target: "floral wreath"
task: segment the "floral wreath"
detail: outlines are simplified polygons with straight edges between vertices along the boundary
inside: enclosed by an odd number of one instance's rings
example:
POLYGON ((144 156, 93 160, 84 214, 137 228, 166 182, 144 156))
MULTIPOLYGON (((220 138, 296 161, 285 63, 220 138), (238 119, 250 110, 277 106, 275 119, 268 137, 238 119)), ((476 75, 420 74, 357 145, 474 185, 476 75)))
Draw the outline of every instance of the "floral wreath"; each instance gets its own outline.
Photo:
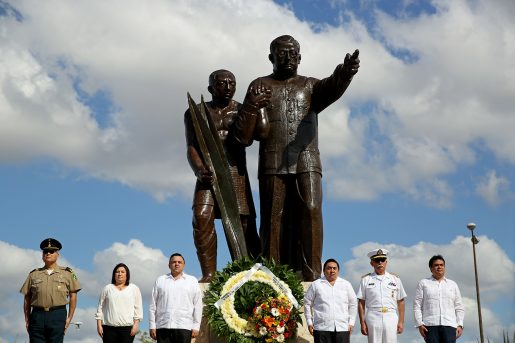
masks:
POLYGON ((204 299, 205 309, 211 330, 219 337, 224 337, 228 343, 250 343, 266 341, 271 342, 280 342, 289 335, 293 334, 296 329, 296 324, 301 322, 299 301, 303 300, 303 288, 296 274, 286 266, 262 259, 259 265, 247 258, 231 262, 222 270, 215 274, 204 299), (274 323, 269 322, 269 331, 265 337, 260 325, 257 325, 256 311, 257 307, 265 307, 278 302, 286 309, 277 317, 274 323), (277 339, 276 330, 283 334, 277 339), (283 333, 284 327, 288 333, 283 333), (288 312, 287 316, 282 314, 288 312))

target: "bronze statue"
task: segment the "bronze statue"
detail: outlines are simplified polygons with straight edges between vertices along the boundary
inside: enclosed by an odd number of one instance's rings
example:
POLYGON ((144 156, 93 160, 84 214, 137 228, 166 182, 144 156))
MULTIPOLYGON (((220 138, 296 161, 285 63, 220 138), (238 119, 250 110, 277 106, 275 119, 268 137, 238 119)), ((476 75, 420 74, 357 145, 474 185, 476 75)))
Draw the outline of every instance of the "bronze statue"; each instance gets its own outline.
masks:
MULTIPOLYGON (((214 123, 220 139, 223 143, 223 147, 229 166, 229 170, 236 195, 238 208, 248 253, 253 259, 260 254, 260 242, 257 233, 255 218, 255 211, 246 166, 246 158, 245 145, 238 142, 234 139, 231 128, 235 117, 241 107, 241 103, 231 100, 235 93, 236 81, 234 75, 228 70, 217 70, 210 74, 208 90, 212 96, 212 100, 206 103, 206 107, 211 118, 214 123)), ((212 189, 213 179, 213 173, 206 165, 202 158, 192 121, 190 110, 186 110, 184 118, 187 147, 187 157, 190 165, 197 178, 194 194, 193 205, 193 236, 203 276, 199 282, 210 282, 216 270, 217 246, 217 237, 214 224, 214 218, 220 218, 220 211, 212 189)))
POLYGON ((298 75, 297 69, 301 59, 299 43, 292 37, 285 35, 271 41, 269 59, 273 65, 273 74, 255 79, 250 85, 243 106, 235 123, 235 136, 243 144, 251 144, 252 140, 260 140, 258 171, 261 215, 260 232, 263 255, 283 264, 288 264, 296 270, 301 271, 305 281, 313 281, 320 277, 323 237, 321 176, 322 171, 318 145, 318 114, 342 96, 359 67, 358 49, 351 55, 347 54, 343 64, 338 65, 332 75, 322 80, 298 75))

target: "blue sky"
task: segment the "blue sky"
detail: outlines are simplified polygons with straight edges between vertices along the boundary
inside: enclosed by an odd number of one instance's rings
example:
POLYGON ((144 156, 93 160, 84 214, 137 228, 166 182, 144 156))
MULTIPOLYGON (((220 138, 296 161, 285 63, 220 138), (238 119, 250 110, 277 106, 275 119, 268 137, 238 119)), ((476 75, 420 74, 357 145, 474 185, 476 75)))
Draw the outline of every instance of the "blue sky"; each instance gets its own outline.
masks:
MULTIPOLYGON (((343 275, 357 288, 360 276, 370 270, 365 253, 377 246, 387 246, 392 252, 389 268, 402 276, 410 304, 417 280, 427 275, 427 259, 438 252, 447 257, 448 276, 459 283, 466 300, 466 328, 462 342, 475 342, 478 335, 468 221, 477 223, 479 267, 486 335, 496 340, 505 328, 514 331, 515 187, 515 119, 513 95, 515 91, 515 7, 510 1, 334 1, 166 1, 141 4, 137 1, 76 1, 73 6, 62 1, 46 2, 0 0, 0 249, 10 260, 0 279, 0 343, 12 342, 17 334, 24 335, 21 297, 17 292, 28 272, 41 264, 38 246, 42 239, 51 236, 63 242, 62 261, 76 269, 83 284, 76 319, 85 322, 83 330, 71 332, 70 342, 97 342, 92 313, 102 286, 109 281, 112 267, 121 260, 127 262, 147 299, 153 279, 167 271, 166 257, 177 250, 185 254, 188 273, 201 276, 192 240, 191 203, 194 179, 186 160, 182 117, 188 90, 196 100, 207 95, 207 75, 216 68, 232 69, 238 81, 236 99, 241 101, 251 79, 272 72, 267 58, 269 41, 282 34, 292 34, 301 44, 302 61, 298 73, 320 78, 328 76, 347 53, 360 48, 361 68, 343 98, 320 114, 320 143, 324 172, 324 258, 334 257, 341 261, 343 275)), ((257 149, 253 145, 247 156, 254 189, 256 190, 257 149)), ((219 269, 230 259, 219 223, 219 269)), ((417 331, 410 328, 402 336, 403 341, 417 341, 417 331)), ((362 342, 359 333, 352 340, 362 342)))

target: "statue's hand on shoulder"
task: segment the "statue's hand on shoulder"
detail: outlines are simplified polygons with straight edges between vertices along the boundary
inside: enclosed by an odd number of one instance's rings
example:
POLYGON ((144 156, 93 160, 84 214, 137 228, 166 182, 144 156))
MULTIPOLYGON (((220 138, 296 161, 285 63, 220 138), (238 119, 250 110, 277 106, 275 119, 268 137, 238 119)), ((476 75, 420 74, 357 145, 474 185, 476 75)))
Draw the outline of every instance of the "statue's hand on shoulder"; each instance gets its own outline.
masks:
POLYGON ((360 66, 359 54, 359 50, 357 48, 351 56, 348 52, 346 55, 344 62, 344 70, 349 76, 353 76, 357 73, 360 66))
POLYGON ((244 102, 246 104, 248 104, 256 108, 263 108, 267 106, 270 102, 271 94, 271 90, 262 84, 258 83, 250 86, 247 92, 244 102))
POLYGON ((195 174, 197 178, 200 182, 204 184, 209 185, 213 184, 213 173, 204 167, 202 167, 198 169, 195 174))

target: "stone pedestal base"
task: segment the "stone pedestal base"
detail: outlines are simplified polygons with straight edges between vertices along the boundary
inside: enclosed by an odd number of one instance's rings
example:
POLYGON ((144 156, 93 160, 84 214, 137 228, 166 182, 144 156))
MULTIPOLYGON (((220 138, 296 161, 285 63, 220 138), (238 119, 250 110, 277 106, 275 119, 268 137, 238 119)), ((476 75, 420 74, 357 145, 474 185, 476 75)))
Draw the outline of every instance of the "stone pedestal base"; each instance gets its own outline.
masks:
MULTIPOLYGON (((217 336, 210 330, 207 317, 203 317, 202 319, 200 331, 199 336, 191 342, 198 343, 226 343, 226 340, 217 336)), ((314 341, 307 327, 303 313, 303 307, 301 310, 302 321, 302 325, 299 325, 297 331, 297 337, 291 339, 286 342, 295 343, 313 343, 314 341)), ((311 282, 302 282, 303 288, 305 293, 311 284, 311 282)), ((205 283, 201 283, 200 286, 204 293, 208 288, 209 284, 205 283)))

